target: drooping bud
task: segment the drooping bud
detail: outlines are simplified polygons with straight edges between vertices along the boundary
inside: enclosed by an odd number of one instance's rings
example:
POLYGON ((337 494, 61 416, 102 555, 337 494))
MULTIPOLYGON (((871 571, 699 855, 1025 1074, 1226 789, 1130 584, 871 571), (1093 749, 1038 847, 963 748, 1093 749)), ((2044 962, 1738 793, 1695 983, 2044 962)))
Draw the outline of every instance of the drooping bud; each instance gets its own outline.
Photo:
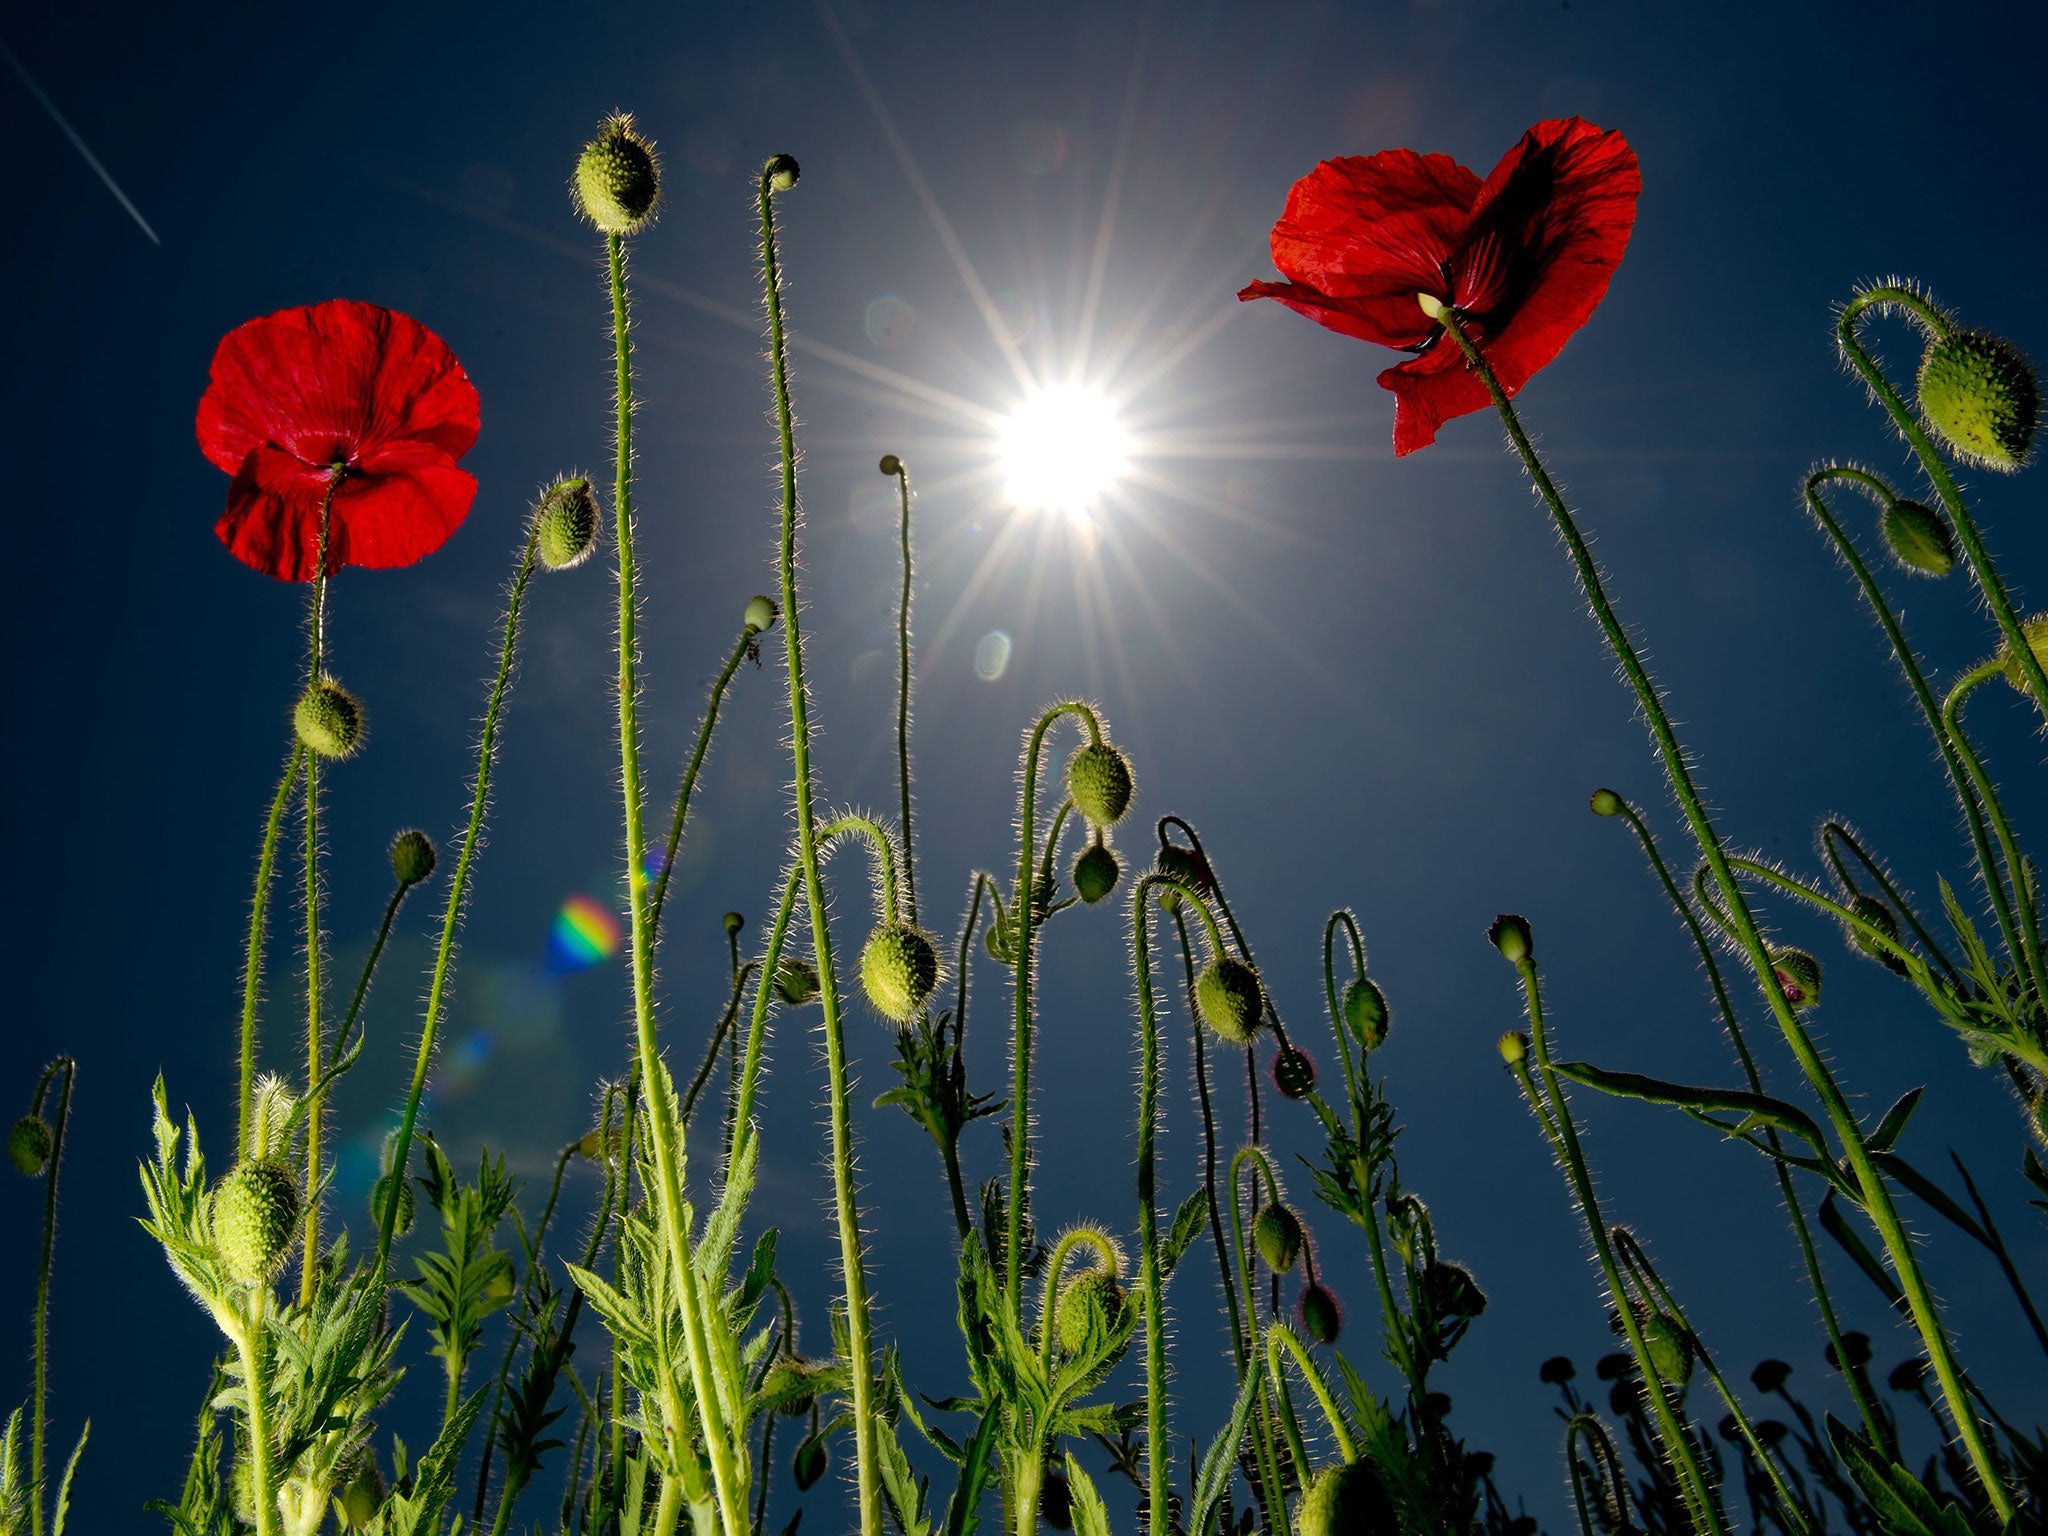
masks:
MULTIPOLYGON (((409 1182, 396 1180, 394 1173, 387 1171, 374 1181, 370 1199, 371 1219, 377 1230, 381 1232, 386 1211, 395 1187, 397 1202, 397 1211, 392 1227, 393 1241, 401 1240, 410 1233, 416 1218, 416 1197, 409 1182)), ((593 1132, 584 1140, 595 1142, 598 1133, 593 1132)))
POLYGON ((1296 1536, 1398 1536, 1402 1528, 1395 1507, 1370 1462, 1362 1460, 1333 1466, 1316 1475, 1296 1507, 1293 1528, 1296 1536))
MULTIPOLYGON (((1214 878, 1206 857, 1196 850, 1171 843, 1162 843, 1157 858, 1157 868, 1160 873, 1170 876, 1195 890, 1198 895, 1206 898, 1214 892, 1214 878)), ((1162 887, 1158 901, 1164 911, 1173 912, 1179 907, 1181 899, 1179 891, 1172 887, 1162 887)))
POLYGON ((1430 1305, 1438 1317, 1470 1319, 1480 1316, 1486 1308, 1487 1298, 1470 1272, 1462 1265, 1447 1261, 1430 1263, 1424 1273, 1423 1282, 1430 1305))
POLYGON ((1343 997, 1342 1008, 1345 1021, 1364 1049, 1369 1050, 1377 1049, 1385 1043, 1390 1027, 1390 1013, 1384 994, 1377 984, 1364 977, 1358 977, 1348 985, 1343 997))
POLYGON ((1514 914, 1500 914, 1488 928, 1488 939, 1507 961, 1518 964, 1529 956, 1532 950, 1532 934, 1526 919, 1514 914))
POLYGON ((779 153, 769 158, 764 165, 763 176, 771 188, 778 192, 785 192, 796 186, 801 174, 800 167, 795 157, 786 153, 779 153))
POLYGON ((1313 1283, 1303 1288, 1297 1302, 1297 1313, 1304 1332, 1314 1342, 1326 1345, 1333 1344, 1341 1334, 1342 1324, 1341 1308, 1334 1294, 1320 1283, 1313 1283))
POLYGON ((817 997, 820 987, 818 973, 810 962, 798 956, 785 956, 779 961, 774 984, 777 996, 786 1006, 797 1007, 805 1006, 817 997))
POLYGON ((389 849, 394 876, 401 885, 408 887, 419 885, 431 877, 437 862, 436 849, 427 834, 417 829, 409 829, 398 834, 389 849))
POLYGON ((1887 548, 1896 564, 1905 571, 1936 577, 1946 576, 1954 566, 1956 555, 1955 542, 1947 522, 1933 509, 1917 501, 1894 499, 1886 503, 1880 517, 1881 533, 1887 548))
POLYGON ((38 1114, 30 1114, 18 1120, 11 1129, 8 1138, 9 1157, 17 1171, 29 1178, 41 1177, 49 1165, 54 1146, 51 1126, 38 1114))
POLYGON ((1276 1091, 1290 1101, 1303 1101, 1314 1089, 1316 1081, 1316 1069, 1314 1059, 1303 1049, 1291 1044, 1281 1047, 1276 1053, 1271 1064, 1271 1075, 1276 1091))
POLYGON ((792 1461, 792 1477, 799 1492, 806 1492, 823 1478, 830 1465, 829 1449, 823 1435, 807 1436, 798 1446, 792 1461))
POLYGON ((1511 1030, 1501 1034, 1497 1043, 1499 1053, 1504 1063, 1511 1067, 1518 1065, 1524 1061, 1530 1048, 1530 1041, 1526 1032, 1511 1030))
POLYGON ((1919 366, 1918 403, 1924 420, 1957 458, 2001 473, 2020 469, 2028 456, 2039 410, 2038 386, 2027 361, 2010 343, 1987 333, 1957 328, 1931 338, 1919 366))
POLYGON ((1594 790, 1590 798, 1590 808, 1594 814, 1604 817, 1613 817, 1620 813, 1623 803, 1620 796, 1614 791, 1605 787, 1594 790))
POLYGON ((763 1406, 790 1418, 802 1417, 810 1412, 817 1395, 821 1378, 828 1368, 825 1363, 787 1354, 771 1366, 762 1382, 761 1397, 763 1406))
POLYGON ((1065 1355, 1078 1355, 1104 1339, 1121 1321, 1125 1298, 1117 1279, 1106 1270, 1097 1266, 1072 1277, 1061 1286, 1055 1309, 1055 1343, 1065 1355))
MULTIPOLYGON (((1887 903, 1873 896, 1859 893, 1847 903, 1848 909, 1861 923, 1895 944, 1899 939, 1900 929, 1898 917, 1887 903)), ((1849 941, 1854 948, 1897 974, 1905 974, 1908 968, 1905 961, 1856 924, 1847 925, 1849 941)))
POLYGON ((660 198, 660 168, 651 142, 638 133, 630 114, 615 114, 602 122, 597 136, 584 148, 577 162, 572 187, 577 210, 603 233, 625 236, 635 233, 650 221, 660 198))
POLYGON ((1809 953, 1786 945, 1771 952, 1771 960, 1774 979, 1786 1001, 1796 1009, 1809 1009, 1817 1004, 1822 982, 1822 969, 1819 962, 1809 953))
POLYGON ((899 456, 893 453, 889 453, 882 456, 878 464, 879 471, 883 476, 893 478, 900 476, 904 471, 903 463, 899 456))
POLYGON ((1201 1020, 1222 1039, 1237 1046, 1250 1043, 1264 1023, 1264 990, 1258 973, 1250 964, 1234 956, 1222 955, 1211 962, 1197 977, 1194 996, 1201 1020))
POLYGON ((215 1186, 210 1203, 212 1236, 216 1254, 231 1279, 247 1287, 269 1281, 283 1265, 300 1211, 300 1195, 291 1166, 276 1157, 261 1157, 240 1162, 215 1186))
POLYGON ((1660 1309, 1651 1309, 1638 1303, 1636 1307, 1638 1323, 1651 1367, 1662 1381, 1672 1386, 1682 1388, 1689 1382, 1695 1362, 1695 1345, 1691 1334, 1677 1318, 1660 1309))
POLYGON ((560 480, 544 493, 534 511, 535 553, 542 568, 551 572, 570 569, 584 562, 596 548, 600 516, 597 502, 589 480, 578 476, 560 480))
POLYGON ((899 1025, 911 1022, 924 1006, 938 982, 938 960, 932 940, 920 930, 902 922, 878 927, 870 936, 861 955, 861 979, 870 1002, 884 1018, 899 1025))
POLYGON ((1120 866, 1112 850, 1100 840, 1090 842, 1077 857, 1072 872, 1074 887, 1083 902, 1091 905, 1099 903, 1113 891, 1120 876, 1120 866))
POLYGON ((1277 1273, 1287 1273, 1292 1269, 1301 1252, 1305 1236, 1299 1217, 1288 1207, 1279 1203, 1269 1203, 1260 1208, 1254 1219, 1253 1228, 1254 1245, 1267 1267, 1277 1273))
POLYGON ((744 612, 743 622, 746 629, 755 633, 764 632, 773 625, 778 615, 777 605, 766 595, 756 595, 749 601, 744 612))
MULTIPOLYGON (((2040 614, 2022 624, 2022 633, 2038 664, 2048 671, 2048 614, 2040 614)), ((2000 650, 2004 658, 2004 675, 2013 688, 2025 693, 2027 688, 2026 676, 2019 658, 2008 644, 2000 650)))
POLYGON ((1571 1382, 1576 1376, 1576 1366, 1568 1356, 1556 1355, 1546 1359, 1539 1368, 1539 1380, 1545 1384, 1562 1385, 1571 1382))
POLYGON ((721 920, 723 928, 728 937, 736 937, 744 927, 745 919, 743 915, 737 911, 726 911, 721 920))
POLYGON ((294 709, 294 726, 299 741, 318 756, 331 759, 346 759, 361 746, 364 734, 364 711, 357 699, 331 677, 321 677, 302 694, 294 709))
POLYGON ((1069 795, 1076 809, 1095 827, 1109 827, 1119 822, 1129 810, 1133 794, 1133 775, 1130 762, 1120 750, 1107 742, 1091 742, 1078 747, 1068 762, 1066 777, 1069 795))

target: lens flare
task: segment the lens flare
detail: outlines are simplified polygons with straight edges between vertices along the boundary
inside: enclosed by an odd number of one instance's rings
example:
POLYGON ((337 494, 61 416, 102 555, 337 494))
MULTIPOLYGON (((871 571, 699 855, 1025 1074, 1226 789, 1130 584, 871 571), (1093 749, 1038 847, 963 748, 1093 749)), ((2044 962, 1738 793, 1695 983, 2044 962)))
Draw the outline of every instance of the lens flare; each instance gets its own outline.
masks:
POLYGON ((558 972, 570 972, 588 969, 609 958, 618 951, 621 939, 621 927, 615 915, 590 897, 578 894, 566 899, 551 923, 548 947, 550 968, 558 972))
POLYGON ((1105 393, 1076 383, 1039 390, 1026 398, 1002 424, 997 445, 1006 501, 1023 509, 1061 511, 1077 516, 1085 515, 1122 476, 1128 465, 1130 438, 1118 418, 1115 404, 1105 393))

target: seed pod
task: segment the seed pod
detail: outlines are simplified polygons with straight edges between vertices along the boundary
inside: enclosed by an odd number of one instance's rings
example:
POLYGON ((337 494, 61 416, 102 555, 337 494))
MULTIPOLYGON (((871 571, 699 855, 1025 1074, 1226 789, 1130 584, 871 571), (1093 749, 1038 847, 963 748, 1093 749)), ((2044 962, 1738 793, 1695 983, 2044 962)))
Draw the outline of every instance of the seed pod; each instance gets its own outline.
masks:
POLYGON ((1099 903, 1113 891, 1120 876, 1120 866, 1113 851, 1100 840, 1089 843, 1077 857, 1072 872, 1074 888, 1083 902, 1091 905, 1099 903))
POLYGON ((1342 1325, 1341 1309, 1335 1295, 1320 1283, 1313 1283, 1303 1288, 1297 1303, 1297 1312, 1304 1332, 1317 1344, 1333 1345, 1341 1333, 1342 1325))
POLYGON ((1303 1247, 1305 1234, 1298 1216, 1284 1204, 1270 1203, 1260 1208, 1253 1222, 1253 1240, 1260 1257, 1272 1271, 1283 1274, 1291 1271, 1303 1247))
POLYGON ((634 234, 650 221, 660 197, 660 168, 651 142, 638 133, 630 114, 615 114, 602 122, 597 136, 585 147, 578 159, 571 188, 578 211, 602 232, 620 236, 634 234))
POLYGON ((1119 822, 1128 812, 1134 793, 1133 773, 1129 761, 1121 751, 1107 742, 1092 742, 1078 747, 1068 762, 1066 777, 1069 795, 1076 809, 1095 827, 1109 827, 1119 822))
POLYGON ((544 493, 534 512, 535 553, 542 568, 551 572, 570 569, 584 562, 595 549, 600 518, 597 503, 589 479, 579 477, 560 479, 544 493))
POLYGON ((806 1005, 816 998, 820 987, 818 973, 808 961, 796 956, 785 956, 779 962, 774 983, 776 995, 786 1006, 799 1007, 806 1005))
POLYGON ((1401 1528, 1397 1512, 1371 1464, 1363 1460, 1330 1467, 1316 1475, 1296 1507, 1293 1528, 1296 1536, 1399 1536, 1401 1528))
POLYGON ((436 849, 426 833, 417 829, 409 829, 398 834, 390 847, 390 857, 394 875, 400 884, 409 887, 419 885, 431 877, 437 862, 436 849))
POLYGON ((1531 954, 1533 943, 1531 931, 1526 919, 1514 914, 1500 914, 1488 929, 1488 938, 1506 960, 1518 964, 1531 954))
POLYGON ((1234 1045, 1248 1045, 1263 1025, 1264 989, 1256 969, 1236 956, 1223 955, 1210 962, 1197 978, 1195 989, 1196 1008, 1203 1022, 1222 1039, 1234 1045))
POLYGON ((1363 1048, 1368 1050, 1377 1049, 1385 1043, 1390 1026, 1390 1012, 1383 992, 1375 983, 1364 977, 1358 977, 1348 984, 1343 997, 1342 1008, 1345 1020, 1363 1048))
POLYGON ((1802 1011, 1816 1006, 1819 998, 1823 973, 1819 963, 1810 953, 1785 945, 1771 952, 1773 976, 1786 1001, 1794 1008, 1802 1011))
POLYGON ((800 178, 800 167, 795 157, 784 152, 770 157, 764 165, 763 176, 774 191, 785 192, 793 188, 800 178))
POLYGON ((1888 550, 1896 564, 1906 572, 1937 577, 1945 576, 1954 566, 1956 555, 1954 538, 1945 520, 1936 511, 1917 501, 1894 499, 1886 503, 1880 518, 1881 533, 1888 550))
POLYGON ((214 1249, 229 1277, 241 1285, 251 1286, 269 1281, 283 1265, 300 1211, 300 1195, 292 1168, 278 1157, 263 1157, 239 1162, 216 1186, 209 1202, 214 1249))
POLYGON ((776 604, 765 595, 755 595, 747 604, 743 617, 744 626, 750 631, 757 633, 763 632, 772 627, 778 615, 776 604))
POLYGON ((1271 1075, 1276 1090, 1284 1098, 1297 1102, 1306 1099, 1314 1089, 1316 1080, 1316 1068, 1313 1058, 1304 1050, 1292 1045, 1286 1045, 1276 1052, 1271 1065, 1271 1075))
POLYGON ((2024 357, 2008 342, 1984 332, 1953 329, 1929 341, 1918 371, 1918 402, 1923 419, 1959 460, 2008 473, 2021 467, 2028 455, 2039 411, 2038 385, 2024 357))
POLYGON ((319 757, 344 760, 360 748, 364 734, 364 715, 359 701, 331 677, 321 677, 302 694, 294 709, 294 726, 299 741, 319 757))
POLYGON ((38 1114, 30 1114, 18 1120, 11 1129, 8 1138, 9 1157, 17 1171, 29 1178, 39 1177, 47 1170, 53 1151, 52 1127, 38 1114))
POLYGON ((1099 1266, 1074 1276, 1061 1285, 1055 1309, 1054 1336, 1058 1348, 1067 1355, 1078 1355, 1107 1336, 1121 1321, 1125 1300, 1122 1289, 1115 1278, 1099 1266))
POLYGON ((900 922, 875 929, 861 955, 861 979, 870 1002, 885 1019, 900 1025, 908 1023, 917 1016, 937 984, 938 964, 935 947, 926 933, 900 922))

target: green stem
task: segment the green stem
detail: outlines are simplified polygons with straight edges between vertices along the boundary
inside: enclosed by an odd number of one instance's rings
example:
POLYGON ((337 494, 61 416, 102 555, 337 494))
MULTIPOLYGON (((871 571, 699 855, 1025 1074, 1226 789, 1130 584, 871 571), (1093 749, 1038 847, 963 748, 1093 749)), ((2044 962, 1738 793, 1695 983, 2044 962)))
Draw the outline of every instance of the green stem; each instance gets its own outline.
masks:
POLYGON ((33 1536, 43 1536, 48 1374, 48 1328, 58 1200, 58 1186, 66 1130, 77 1065, 70 1056, 59 1056, 46 1071, 36 1094, 35 1113, 39 1113, 45 1090, 55 1075, 63 1076, 51 1129, 51 1150, 46 1169, 45 1208, 38 1273, 34 1331, 34 1395, 32 1415, 30 1484, 33 1536))
POLYGON ((678 792, 660 873, 656 878, 649 904, 649 930, 657 938, 665 899, 678 854, 695 786, 710 743, 724 697, 739 666, 756 642, 757 631, 747 626, 712 687, 691 755, 678 792))
POLYGON ((1962 984, 1961 976, 1953 962, 1926 928, 1912 905, 1886 870, 1863 846, 1851 830, 1841 822, 1831 819, 1823 823, 1821 834, 1822 845, 1845 890, 1854 890, 1854 883, 1848 879, 1834 848, 1836 841, 1844 842, 1883 893, 1885 898, 1904 918, 1920 943, 1941 967, 1950 982, 1959 989, 1962 984))
MULTIPOLYGON (((1286 1325, 1276 1323, 1267 1330, 1267 1354, 1269 1370, 1277 1385, 1283 1377, 1280 1356, 1283 1347, 1293 1355, 1299 1371, 1317 1399, 1342 1456, 1347 1464, 1358 1459, 1358 1448, 1320 1372, 1315 1366, 1304 1345, 1286 1325)), ((1305 1464, 1302 1475, 1308 1475, 1305 1464)))
MULTIPOLYGON (((323 940, 321 927, 318 822, 319 800, 319 754, 308 751, 305 762, 304 924, 307 1003, 306 1085, 310 1102, 306 1117, 306 1172, 300 1305, 310 1306, 316 1287, 320 1246, 324 1104, 315 1091, 325 1068, 321 973, 323 940)), ((319 684, 324 663, 325 602, 332 501, 345 470, 338 464, 330 476, 320 512, 317 570, 313 581, 307 687, 319 684)))
POLYGON ((742 1138, 753 1136, 752 1113, 765 1037, 766 1019, 786 937, 793 915, 799 872, 792 868, 785 876, 777 910, 757 973, 754 1005, 735 1099, 727 1161, 728 1169, 736 1163, 742 1148, 742 1138))
MULTIPOLYGON (((1966 674, 1950 690, 1942 705, 1942 721, 1992 824, 2014 902, 2020 940, 2014 959, 2026 966, 2035 999, 2048 994, 2048 974, 2043 971, 2038 913, 2033 902, 2024 862, 2002 804, 1978 756, 1961 727, 1960 710, 1970 692, 2004 670, 2003 658, 1993 658, 1966 674)), ((1998 884, 1998 871, 1988 863, 1983 866, 1987 884, 1998 884)))
POLYGON ((295 744, 275 793, 260 852, 245 953, 240 1049, 237 1160, 248 1155, 251 1132, 250 1121, 256 1058, 256 1024, 267 911, 282 823, 302 763, 309 753, 302 745, 295 744))
POLYGON ((261 1332, 270 1295, 268 1286, 257 1286, 250 1292, 253 1315, 240 1318, 233 1336, 242 1364, 248 1401, 248 1439, 256 1536, 274 1536, 277 1496, 271 1467, 272 1447, 268 1424, 267 1390, 261 1373, 261 1332))
POLYGON ((899 684, 897 706, 897 751, 905 902, 908 922, 918 923, 912 819, 912 785, 909 740, 912 656, 910 635, 914 569, 911 535, 911 506, 907 469, 898 458, 896 475, 900 504, 900 535, 902 575, 898 622, 899 660, 899 684))
MULTIPOLYGON (((798 510, 795 445, 773 210, 774 180, 765 169, 758 185, 764 287, 779 442, 782 493, 779 568, 791 715, 791 749, 801 868, 820 983, 820 999, 831 1084, 832 1171, 846 1312, 859 1522, 861 1536, 880 1536, 882 1517, 877 1459, 872 1336, 859 1214, 856 1201, 848 1081, 841 1013, 819 858, 796 570, 798 510)), ((727 1535, 736 1536, 746 1527, 736 1524, 727 1535)))
MULTIPOLYGON (((1231 1222, 1231 1244, 1226 1270, 1234 1268, 1245 1298, 1245 1353, 1238 1363, 1241 1387, 1245 1371, 1261 1373, 1262 1337, 1249 1251, 1243 1229, 1240 1175, 1245 1161, 1256 1160, 1270 1185, 1277 1189, 1277 1181, 1264 1149, 1252 1143, 1239 1148, 1230 1165, 1228 1186, 1231 1222)), ((1253 1418, 1254 1448, 1260 1472, 1258 1492, 1272 1526, 1277 1532, 1285 1529, 1285 1489, 1273 1440, 1274 1409, 1269 1400, 1268 1376, 1259 1374, 1253 1418)), ((1284 1400, 1288 1391, 1284 1379, 1274 1382, 1272 1388, 1284 1400)), ((1306 1462, 1296 1464, 1298 1479, 1307 1481, 1306 1462)))
MULTIPOLYGON (((1997 1462, 1965 1393, 1959 1365, 1909 1234, 1867 1149, 1853 1110, 1812 1039, 1774 980, 1768 949, 1693 780, 1691 770, 1660 697, 1610 603, 1591 552, 1499 382, 1452 312, 1443 310, 1445 327, 1489 392, 1511 440, 1568 549, 1588 603, 1641 706, 1669 782, 1725 899, 1738 943, 1748 957, 1775 1020, 1843 1142, 1845 1158, 1862 1194, 1862 1203, 1891 1260, 1957 1428, 1988 1499, 2001 1520, 2011 1518, 2014 1504, 1997 1470, 1997 1462)), ((2032 653, 2021 640, 2018 650, 2030 660, 2032 653)))

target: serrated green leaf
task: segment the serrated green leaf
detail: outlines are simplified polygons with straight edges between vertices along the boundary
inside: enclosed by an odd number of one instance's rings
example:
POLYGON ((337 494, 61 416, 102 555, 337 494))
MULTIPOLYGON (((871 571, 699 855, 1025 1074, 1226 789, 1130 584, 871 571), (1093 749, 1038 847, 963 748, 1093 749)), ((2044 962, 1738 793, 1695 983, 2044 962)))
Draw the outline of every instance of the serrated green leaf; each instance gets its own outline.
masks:
POLYGON ((1070 1512, 1074 1536, 1111 1536, 1107 1509, 1094 1485, 1070 1452, 1065 1455, 1065 1469, 1070 1492, 1070 1512))

